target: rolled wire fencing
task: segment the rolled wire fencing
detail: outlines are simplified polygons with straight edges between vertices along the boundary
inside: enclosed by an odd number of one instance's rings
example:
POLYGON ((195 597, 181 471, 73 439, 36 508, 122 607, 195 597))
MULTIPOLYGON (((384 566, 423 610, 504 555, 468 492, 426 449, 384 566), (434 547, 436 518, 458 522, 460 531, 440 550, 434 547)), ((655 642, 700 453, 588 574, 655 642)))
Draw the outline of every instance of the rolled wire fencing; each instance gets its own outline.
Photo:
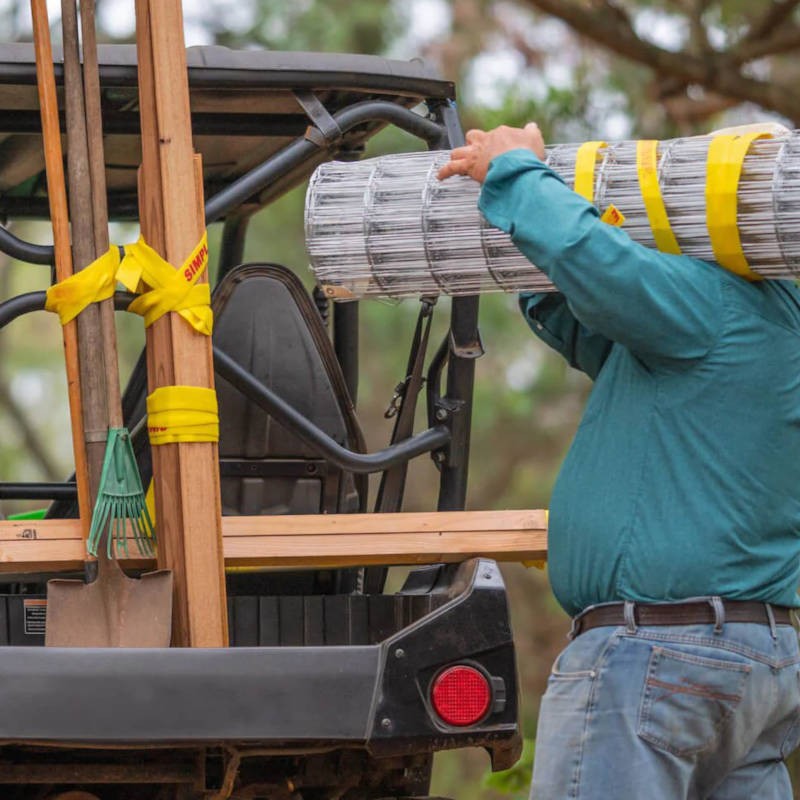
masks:
MULTIPOLYGON (((389 155, 357 162, 331 162, 321 165, 312 176, 306 196, 305 221, 306 244, 312 271, 329 296, 343 300, 369 296, 392 298, 485 293, 556 290, 547 276, 518 251, 508 235, 487 223, 476 207, 481 186, 462 175, 440 182, 435 174, 450 159, 447 150, 389 155)), ((793 278, 800 274, 800 131, 754 140, 744 156, 737 188, 736 211, 741 250, 750 268, 764 278, 793 278)), ((658 186, 671 229, 682 253, 714 262, 705 197, 708 154, 714 135, 659 141, 656 151, 658 186)), ((657 247, 643 195, 635 140, 599 146, 594 171, 593 199, 601 213, 611 205, 624 214, 623 230, 644 246, 657 247)), ((574 184, 579 144, 548 146, 545 161, 570 186, 574 184)))

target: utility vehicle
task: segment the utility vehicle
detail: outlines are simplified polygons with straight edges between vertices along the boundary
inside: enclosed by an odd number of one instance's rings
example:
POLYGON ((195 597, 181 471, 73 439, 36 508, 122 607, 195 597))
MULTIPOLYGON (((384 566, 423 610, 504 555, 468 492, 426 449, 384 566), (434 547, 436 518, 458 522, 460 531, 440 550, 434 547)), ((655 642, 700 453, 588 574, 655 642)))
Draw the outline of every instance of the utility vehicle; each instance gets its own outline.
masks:
MULTIPOLYGON (((504 583, 494 561, 474 559, 459 565, 428 565, 413 569, 399 592, 384 593, 386 567, 228 573, 227 578, 231 647, 223 651, 182 650, 68 651, 43 648, 47 574, 3 575, 0 617, 0 795, 4 800, 74 798, 121 800, 279 799, 346 800, 427 796, 433 753, 472 745, 488 750, 494 770, 512 766, 519 754, 517 677, 504 583)), ((384 483, 378 511, 400 510, 405 463, 428 452, 439 470, 438 510, 463 510, 466 495, 474 364, 482 352, 478 328, 478 297, 453 299, 447 336, 433 347, 423 390, 430 427, 366 454, 356 411, 359 376, 359 303, 330 304, 319 290, 309 295, 294 270, 271 262, 268 249, 258 263, 241 264, 250 216, 305 180, 324 159, 359 159, 369 138, 389 124, 415 135, 423 148, 449 148, 462 142, 452 83, 438 79, 423 64, 364 56, 246 51, 203 46, 187 50, 194 142, 203 157, 207 223, 223 226, 213 293, 215 362, 221 424, 220 456, 223 514, 241 515, 367 512, 367 474, 394 471, 395 481, 384 483)), ((29 44, 0 45, 0 215, 6 220, 48 217, 33 49, 29 44)), ((136 172, 140 159, 135 47, 103 46, 100 55, 109 206, 112 220, 137 220, 136 172)), ((22 484, 5 475, 0 499, 36 499, 48 506, 48 517, 75 516, 75 482, 22 484)), ((146 371, 140 359, 124 392, 124 410, 145 484, 151 475, 149 446, 143 424, 146 371)), ((32 269, 49 269, 53 248, 27 242, 2 226, 0 249, 32 269)), ((9 298, 0 304, 0 328, 44 307, 43 291, 9 298)), ((417 402, 406 380, 398 392, 398 404, 417 402)), ((411 343, 410 372, 423 335, 411 343)), ((423 302, 419 331, 432 310, 423 302)))

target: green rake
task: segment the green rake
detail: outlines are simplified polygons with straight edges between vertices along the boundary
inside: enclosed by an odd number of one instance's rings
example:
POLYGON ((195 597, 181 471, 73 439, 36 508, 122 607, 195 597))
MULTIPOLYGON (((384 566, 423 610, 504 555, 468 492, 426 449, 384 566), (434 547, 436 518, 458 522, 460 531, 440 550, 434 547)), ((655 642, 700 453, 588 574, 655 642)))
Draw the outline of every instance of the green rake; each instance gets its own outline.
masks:
POLYGON ((96 558, 105 538, 107 558, 114 558, 118 552, 129 558, 128 540, 130 531, 141 555, 154 556, 155 529, 146 505, 144 492, 129 433, 126 428, 109 428, 106 450, 87 545, 88 552, 96 558))

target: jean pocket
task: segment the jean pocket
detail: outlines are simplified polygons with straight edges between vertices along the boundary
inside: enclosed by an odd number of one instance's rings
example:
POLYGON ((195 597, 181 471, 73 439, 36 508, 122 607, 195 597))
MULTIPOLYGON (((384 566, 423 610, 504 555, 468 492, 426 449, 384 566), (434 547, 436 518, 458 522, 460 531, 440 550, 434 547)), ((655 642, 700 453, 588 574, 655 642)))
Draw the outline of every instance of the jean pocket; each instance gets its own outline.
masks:
POLYGON ((643 739, 658 748, 680 756, 687 756, 700 753, 713 745, 721 728, 742 699, 746 680, 752 668, 746 663, 708 658, 654 646, 651 654, 639 714, 637 733, 643 739))
POLYGON ((604 662, 618 639, 606 631, 598 629, 589 632, 572 641, 558 656, 553 665, 549 680, 556 681, 578 680, 596 677, 597 671, 604 662))

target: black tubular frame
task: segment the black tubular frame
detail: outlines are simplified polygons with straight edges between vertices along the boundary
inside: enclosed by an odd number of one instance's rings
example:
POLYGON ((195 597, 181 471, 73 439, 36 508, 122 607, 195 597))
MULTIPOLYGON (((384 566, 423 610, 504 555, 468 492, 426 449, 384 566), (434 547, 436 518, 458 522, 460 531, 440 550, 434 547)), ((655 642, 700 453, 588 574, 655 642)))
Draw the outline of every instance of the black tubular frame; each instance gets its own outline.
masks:
MULTIPOLYGON (((478 325, 478 296, 453 298, 449 342, 435 366, 440 372, 447 362, 446 395, 437 399, 436 419, 444 422, 372 454, 355 453, 338 444, 226 355, 214 347, 215 369, 231 384, 337 466, 355 473, 377 472, 427 452, 433 453, 441 474, 438 510, 459 510, 465 507, 475 360, 480 351, 478 325)), ((446 149, 463 143, 464 137, 453 101, 430 101, 428 117, 385 100, 366 100, 343 109, 332 116, 341 131, 335 140, 322 142, 318 137, 300 137, 211 197, 205 207, 207 224, 225 217, 218 272, 221 277, 241 260, 249 217, 256 208, 241 208, 266 188, 321 152, 335 153, 342 136, 361 125, 378 122, 392 124, 424 140, 432 149, 446 149)), ((356 397, 358 378, 358 308, 354 303, 350 309, 344 306, 334 312, 334 342, 352 397, 356 397)), ((52 248, 22 241, 0 225, 0 249, 15 258, 35 264, 52 264, 52 248)), ((45 292, 36 292, 16 297, 0 305, 0 329, 22 314, 44 308, 45 292)), ((133 296, 118 292, 115 305, 125 309, 133 296)), ((46 484, 26 484, 30 492, 46 484)), ((0 495, 5 492, 0 482, 0 495)))
MULTIPOLYGON (((288 174, 328 145, 335 150, 336 142, 331 142, 322 147, 305 137, 300 137, 211 197, 205 204, 205 217, 207 225, 227 216, 276 180, 288 174)), ((361 125, 372 122, 384 122, 393 124, 431 144, 441 142, 445 131, 441 125, 407 108, 382 100, 370 100, 357 103, 343 109, 333 116, 343 135, 361 125)), ((49 265, 53 263, 53 247, 33 244, 20 239, 0 225, 0 250, 14 258, 27 263, 49 265)))
MULTIPOLYGON (((475 359, 482 354, 478 324, 479 296, 452 297, 449 340, 446 349, 435 354, 430 369, 441 368, 445 352, 448 366, 445 395, 436 409, 429 408, 429 413, 443 415, 451 431, 451 442, 439 464, 440 474, 440 488, 438 506, 439 511, 464 510, 466 503, 475 366, 475 359)), ((463 145, 465 140, 455 105, 451 100, 433 105, 431 111, 443 126, 443 134, 435 146, 439 149, 447 149, 463 145)))
MULTIPOLYGON (((421 455, 447 446, 452 435, 446 426, 435 426, 401 442, 373 453, 358 453, 345 448, 269 389, 220 349, 214 346, 213 350, 216 373, 250 400, 255 403, 327 459, 341 468, 354 473, 374 473, 421 455)), ((0 499, 73 499, 76 495, 75 483, 18 483, 0 482, 0 499)), ((46 292, 39 291, 20 295, 0 304, 0 330, 14 320, 28 313, 45 310, 46 292)), ((119 291, 115 296, 115 308, 125 311, 136 295, 119 291)))
POLYGON ((304 442, 317 450, 331 462, 348 471, 355 473, 371 473, 381 471, 396 464, 407 461, 419 455, 447 446, 451 437, 450 430, 445 426, 436 426, 374 453, 366 454, 356 453, 342 446, 314 425, 217 347, 213 347, 215 371, 250 400, 262 408, 304 442))
MULTIPOLYGON (((240 206, 278 178, 287 174, 327 146, 335 149, 336 141, 327 142, 323 146, 303 137, 296 140, 210 198, 206 205, 206 222, 210 223, 225 216, 240 206)), ((441 125, 411 110, 387 101, 370 100, 356 103, 336 113, 333 117, 343 135, 361 125, 372 122, 384 122, 393 124, 431 144, 442 140, 443 130, 441 125)))

